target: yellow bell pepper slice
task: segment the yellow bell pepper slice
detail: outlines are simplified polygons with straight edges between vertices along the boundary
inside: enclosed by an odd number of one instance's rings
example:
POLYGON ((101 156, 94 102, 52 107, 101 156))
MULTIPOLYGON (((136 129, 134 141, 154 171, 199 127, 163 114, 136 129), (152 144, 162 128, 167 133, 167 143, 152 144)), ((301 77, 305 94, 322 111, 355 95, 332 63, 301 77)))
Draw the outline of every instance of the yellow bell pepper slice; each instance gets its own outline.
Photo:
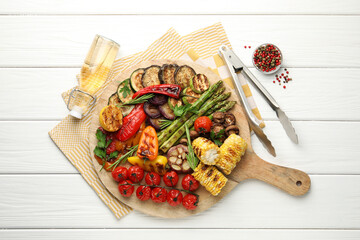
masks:
POLYGON ((150 160, 145 161, 137 156, 130 157, 128 158, 128 162, 133 165, 139 166, 140 167, 146 171, 151 172, 155 172, 159 174, 159 175, 163 175, 167 172, 166 167, 168 161, 166 157, 165 156, 161 156, 159 155, 152 161, 148 161, 150 160))

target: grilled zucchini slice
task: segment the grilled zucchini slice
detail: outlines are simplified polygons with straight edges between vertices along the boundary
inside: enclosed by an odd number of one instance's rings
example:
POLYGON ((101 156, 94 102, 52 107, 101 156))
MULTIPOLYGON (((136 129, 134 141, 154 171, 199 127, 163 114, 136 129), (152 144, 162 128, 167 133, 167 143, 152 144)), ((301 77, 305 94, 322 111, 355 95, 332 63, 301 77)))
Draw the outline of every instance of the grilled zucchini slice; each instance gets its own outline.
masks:
POLYGON ((208 89, 210 85, 208 80, 206 76, 203 74, 196 74, 190 81, 190 86, 193 91, 197 93, 202 93, 208 89))
POLYGON ((175 77, 175 71, 177 70, 178 66, 179 65, 173 64, 165 64, 161 67, 161 71, 159 73, 159 78, 161 83, 164 84, 175 84, 175 80, 174 75, 175 77))
POLYGON ((113 105, 117 106, 115 105, 121 104, 121 102, 118 96, 118 93, 116 92, 110 96, 108 100, 108 105, 113 105))
POLYGON ((144 88, 144 87, 141 80, 143 75, 145 71, 143 68, 140 68, 134 71, 133 72, 130 77, 130 84, 132 88, 134 91, 135 92, 139 91, 140 89, 144 88))
POLYGON ((118 97, 122 103, 128 102, 128 101, 132 99, 132 95, 134 94, 130 85, 130 79, 127 79, 123 81, 118 85, 117 91, 118 97))
POLYGON ((186 104, 192 104, 194 103, 200 98, 201 94, 196 93, 189 87, 188 87, 184 89, 183 92, 184 97, 182 99, 185 105, 186 104))
POLYGON ((144 74, 142 75, 142 79, 141 79, 143 87, 147 87, 149 86, 162 84, 160 82, 159 76, 159 73, 161 69, 161 67, 157 65, 153 65, 147 68, 146 67, 144 74))
POLYGON ((176 84, 180 85, 183 89, 190 86, 190 79, 194 77, 196 74, 196 72, 190 67, 186 65, 182 65, 176 70, 175 75, 175 80, 176 84))

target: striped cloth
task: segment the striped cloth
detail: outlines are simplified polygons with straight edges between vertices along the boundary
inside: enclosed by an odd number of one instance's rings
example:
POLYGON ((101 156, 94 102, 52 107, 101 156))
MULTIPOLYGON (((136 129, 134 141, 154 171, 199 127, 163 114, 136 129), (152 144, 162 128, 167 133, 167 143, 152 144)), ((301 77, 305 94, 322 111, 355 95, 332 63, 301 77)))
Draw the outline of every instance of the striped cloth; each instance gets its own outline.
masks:
MULTIPOLYGON (((104 84, 95 94, 98 98, 106 87, 119 73, 127 70, 131 66, 141 62, 156 59, 180 59, 189 60, 210 68, 231 86, 230 74, 221 58, 217 55, 218 47, 224 44, 231 47, 221 23, 218 23, 194 32, 186 36, 182 37, 173 29, 169 29, 162 37, 149 46, 147 50, 116 60, 110 73, 108 78, 104 84)), ((106 205, 112 210, 118 219, 129 213, 132 209, 119 201, 114 196, 110 194, 102 184, 93 166, 90 153, 88 136, 92 113, 94 108, 81 121, 70 116, 65 117, 56 127, 48 133, 54 142, 81 174, 88 183, 95 191, 106 205)), ((261 124, 263 125, 260 114, 254 102, 249 87, 243 79, 242 85, 253 111, 261 124)), ((66 103, 72 88, 61 95, 66 103)))

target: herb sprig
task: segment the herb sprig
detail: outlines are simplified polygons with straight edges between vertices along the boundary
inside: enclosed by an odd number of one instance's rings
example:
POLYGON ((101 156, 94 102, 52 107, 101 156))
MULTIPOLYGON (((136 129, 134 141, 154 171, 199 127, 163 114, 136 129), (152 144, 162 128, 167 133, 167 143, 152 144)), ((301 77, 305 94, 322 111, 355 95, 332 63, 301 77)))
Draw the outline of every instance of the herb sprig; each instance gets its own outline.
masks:
POLYGON ((160 127, 162 130, 166 128, 171 125, 173 121, 166 119, 161 119, 160 122, 160 127))
POLYGON ((119 152, 117 151, 115 151, 108 155, 106 153, 106 149, 110 144, 112 141, 111 139, 107 140, 106 141, 106 136, 99 128, 96 132, 96 136, 98 140, 97 146, 95 147, 94 152, 95 155, 102 159, 103 163, 103 165, 101 169, 105 166, 105 163, 109 160, 118 156, 119 152))
POLYGON ((215 144, 219 146, 221 146, 223 143, 218 139, 220 139, 224 137, 225 130, 223 129, 221 130, 217 133, 216 133, 213 131, 210 132, 210 137, 215 144))
POLYGON ((135 104, 143 103, 147 101, 151 98, 155 96, 155 94, 147 94, 130 100, 127 102, 117 105, 117 107, 122 107, 128 105, 137 105, 135 104))
POLYGON ((131 90, 129 86, 130 86, 129 81, 129 79, 124 80, 121 84, 124 86, 119 90, 118 94, 119 92, 119 94, 122 93, 123 98, 125 98, 130 95, 132 91, 131 90))
POLYGON ((197 166, 199 162, 199 160, 195 155, 192 146, 190 136, 189 129, 186 123, 185 126, 187 139, 188 149, 189 152, 186 157, 191 168, 192 168, 194 171, 197 166))
POLYGON ((138 145, 134 145, 136 146, 131 147, 129 151, 125 154, 123 155, 111 165, 109 167, 111 170, 115 169, 118 165, 123 163, 137 151, 138 147, 138 145))
POLYGON ((192 105, 188 103, 187 104, 179 106, 175 105, 174 110, 174 115, 178 117, 182 116, 183 115, 188 112, 195 113, 193 114, 198 114, 198 111, 191 108, 192 105))

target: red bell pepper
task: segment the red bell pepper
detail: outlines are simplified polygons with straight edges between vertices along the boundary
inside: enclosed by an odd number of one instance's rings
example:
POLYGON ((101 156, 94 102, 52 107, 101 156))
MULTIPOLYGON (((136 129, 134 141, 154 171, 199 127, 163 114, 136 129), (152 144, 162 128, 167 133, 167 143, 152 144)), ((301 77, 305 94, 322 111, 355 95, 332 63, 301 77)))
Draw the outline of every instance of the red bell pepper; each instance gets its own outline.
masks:
POLYGON ((180 85, 172 84, 159 84, 161 85, 157 85, 149 86, 138 91, 132 96, 133 99, 149 93, 161 94, 166 95, 170 97, 178 99, 180 96, 181 91, 181 87, 180 85))
POLYGON ((130 112, 130 114, 123 118, 123 124, 119 131, 118 131, 116 136, 119 140, 123 142, 126 141, 136 134, 139 129, 141 125, 145 120, 146 119, 146 115, 143 108, 144 103, 140 103, 142 104, 137 104, 134 109, 130 112))

